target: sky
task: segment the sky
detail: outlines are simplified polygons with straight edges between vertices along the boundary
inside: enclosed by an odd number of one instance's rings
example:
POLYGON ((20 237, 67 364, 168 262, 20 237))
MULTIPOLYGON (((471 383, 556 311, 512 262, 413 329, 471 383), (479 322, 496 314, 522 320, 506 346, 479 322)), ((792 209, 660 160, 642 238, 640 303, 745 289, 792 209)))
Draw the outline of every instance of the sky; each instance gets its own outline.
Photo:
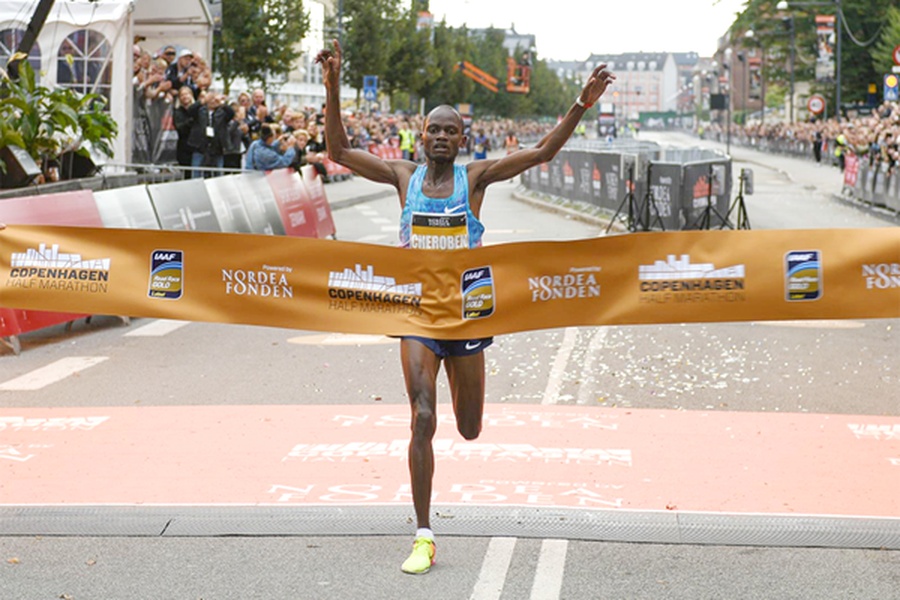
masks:
POLYGON ((536 35, 537 54, 541 59, 564 60, 584 60, 593 53, 611 54, 642 51, 697 52, 702 56, 711 56, 716 50, 717 39, 723 36, 747 0, 543 0, 430 0, 430 9, 438 23, 445 16, 449 26, 460 26, 465 24, 470 28, 498 27, 506 28, 513 24, 518 33, 536 35))

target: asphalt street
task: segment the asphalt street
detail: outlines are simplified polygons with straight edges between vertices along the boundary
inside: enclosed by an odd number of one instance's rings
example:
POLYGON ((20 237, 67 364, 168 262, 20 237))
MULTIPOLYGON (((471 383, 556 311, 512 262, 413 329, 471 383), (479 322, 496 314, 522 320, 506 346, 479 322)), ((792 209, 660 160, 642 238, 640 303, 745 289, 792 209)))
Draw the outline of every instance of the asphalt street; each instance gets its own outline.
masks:
MULTIPOLYGON (((0 538, 0 600, 87 599, 451 599, 717 599, 900 598, 900 550, 801 547, 786 539, 780 547, 596 541, 548 527, 541 536, 509 537, 485 522, 471 525, 467 534, 443 535, 437 518, 438 564, 424 577, 405 576, 398 569, 411 544, 412 522, 398 523, 396 534, 269 535, 7 535, 0 538)), ((851 415, 900 418, 900 319, 605 327, 533 331, 499 337, 487 353, 487 410, 516 405, 674 411, 694 413, 851 415)), ((0 408, 11 409, 234 407, 406 407, 397 341, 371 336, 335 336, 309 331, 135 319, 128 327, 113 317, 96 317, 71 328, 54 327, 22 337, 22 355, 0 346, 0 408), (29 390, 2 388, 3 384, 72 357, 92 357, 91 366, 29 390)), ((756 191, 745 199, 753 228, 769 229, 896 227, 893 216, 862 209, 840 199, 840 172, 830 167, 734 147, 735 168, 754 168, 756 191)), ((600 235, 606 225, 517 200, 523 193, 514 181, 490 187, 482 216, 487 244, 532 240, 568 240, 600 235)), ((340 240, 394 245, 400 207, 391 189, 355 178, 326 186, 340 240)), ((647 133, 642 136, 676 146, 695 146, 702 142, 680 133, 647 133)), ((440 411, 449 412, 448 386, 440 379, 440 411)), ((196 449, 216 461, 216 448, 196 449)))

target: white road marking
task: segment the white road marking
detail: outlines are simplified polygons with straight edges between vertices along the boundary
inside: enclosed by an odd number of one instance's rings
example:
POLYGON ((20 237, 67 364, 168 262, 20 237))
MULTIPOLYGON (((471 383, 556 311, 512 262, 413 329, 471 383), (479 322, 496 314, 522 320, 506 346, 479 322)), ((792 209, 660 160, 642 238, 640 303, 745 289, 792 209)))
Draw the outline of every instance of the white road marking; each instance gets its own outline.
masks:
POLYGON ((604 345, 608 330, 608 327, 597 327, 589 343, 588 348, 583 363, 580 381, 581 385, 578 393, 577 404, 591 404, 591 398, 596 392, 595 386, 594 365, 598 349, 604 345))
POLYGON ((392 219, 391 219, 384 217, 378 217, 374 216, 370 219, 373 223, 380 224, 387 224, 392 222, 392 219))
POLYGON ((131 331, 125 333, 123 337, 157 337, 166 335, 190 323, 189 321, 159 319, 131 331))
POLYGON ((531 592, 530 600, 559 600, 563 581, 568 540, 543 540, 540 552, 531 592))
POLYGON ((299 344, 328 346, 361 345, 386 344, 391 343, 399 343, 399 339, 381 335, 350 334, 336 333, 330 333, 328 334, 317 334, 294 337, 287 339, 288 343, 299 344))
POLYGON ((490 540, 480 572, 469 600, 498 600, 501 596, 517 538, 495 537, 490 540))
POLYGON ((543 405, 547 405, 556 404, 559 399, 559 395, 562 385, 562 379, 565 373, 566 366, 577 339, 577 328, 569 327, 565 329, 563 341, 557 353, 551 368, 547 383, 541 403, 543 405))
POLYGON ((363 243, 374 242, 380 241, 390 237, 384 234, 370 234, 372 235, 367 235, 360 238, 354 241, 363 243))
POLYGON ((398 223, 393 225, 382 225, 380 229, 383 232, 390 233, 390 232, 394 233, 398 233, 399 231, 399 227, 398 223))
POLYGON ((106 361, 109 357, 101 356, 93 357, 72 357, 64 358, 13 379, 0 384, 0 390, 13 391, 29 391, 41 389, 102 362, 106 361))

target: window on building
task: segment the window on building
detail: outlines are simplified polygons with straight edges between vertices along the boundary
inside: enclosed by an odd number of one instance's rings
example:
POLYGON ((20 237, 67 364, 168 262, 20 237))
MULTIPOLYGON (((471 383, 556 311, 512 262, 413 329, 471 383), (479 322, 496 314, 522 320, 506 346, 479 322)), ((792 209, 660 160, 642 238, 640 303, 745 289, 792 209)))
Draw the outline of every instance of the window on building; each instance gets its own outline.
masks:
MULTIPOLYGON (((25 33, 25 30, 19 29, 5 29, 0 32, 0 64, 5 68, 10 58, 16 51, 25 33)), ((29 54, 28 61, 35 73, 36 82, 40 82, 40 62, 41 52, 38 43, 35 42, 29 54)))
POLYGON ((104 35, 92 30, 84 29, 72 33, 60 45, 58 56, 57 83, 82 93, 99 93, 109 101, 111 88, 112 70, 111 47, 104 35))

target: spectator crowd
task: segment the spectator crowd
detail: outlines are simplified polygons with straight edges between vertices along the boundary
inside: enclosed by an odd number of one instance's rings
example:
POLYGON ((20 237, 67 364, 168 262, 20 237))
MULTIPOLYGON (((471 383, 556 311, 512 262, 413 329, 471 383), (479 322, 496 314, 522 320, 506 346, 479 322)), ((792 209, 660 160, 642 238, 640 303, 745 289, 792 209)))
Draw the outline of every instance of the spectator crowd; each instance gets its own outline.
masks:
MULTIPOLYGON (((210 65, 201 55, 186 48, 165 47, 155 56, 135 43, 133 83, 137 115, 143 120, 146 141, 135 146, 147 146, 143 161, 152 164, 175 162, 185 168, 185 178, 217 176, 231 169, 266 170, 311 165, 326 179, 327 151, 324 138, 324 107, 294 107, 280 103, 270 110, 263 89, 242 92, 230 97, 212 89, 213 76, 210 65), (174 142, 174 152, 158 150, 166 139, 174 142), (153 136, 156 130, 162 130, 162 136, 153 136)), ((423 162, 424 158, 420 137, 425 116, 344 111, 342 118, 351 146, 374 152, 385 145, 397 149, 398 157, 423 162)), ((498 119, 474 120, 466 118, 468 145, 462 152, 482 158, 489 150, 514 150, 521 144, 535 142, 555 124, 524 120, 498 119)))
MULTIPOLYGON (((900 137, 900 102, 885 102, 876 108, 870 115, 858 116, 838 122, 836 118, 791 123, 783 122, 751 123, 745 126, 733 125, 731 130, 732 142, 758 148, 762 150, 799 155, 808 155, 818 162, 834 163, 843 168, 847 154, 854 154, 867 163, 869 167, 890 176, 896 171, 900 156, 898 141, 900 137)), ((717 140, 725 142, 726 133, 725 126, 714 123, 707 129, 717 140)))

